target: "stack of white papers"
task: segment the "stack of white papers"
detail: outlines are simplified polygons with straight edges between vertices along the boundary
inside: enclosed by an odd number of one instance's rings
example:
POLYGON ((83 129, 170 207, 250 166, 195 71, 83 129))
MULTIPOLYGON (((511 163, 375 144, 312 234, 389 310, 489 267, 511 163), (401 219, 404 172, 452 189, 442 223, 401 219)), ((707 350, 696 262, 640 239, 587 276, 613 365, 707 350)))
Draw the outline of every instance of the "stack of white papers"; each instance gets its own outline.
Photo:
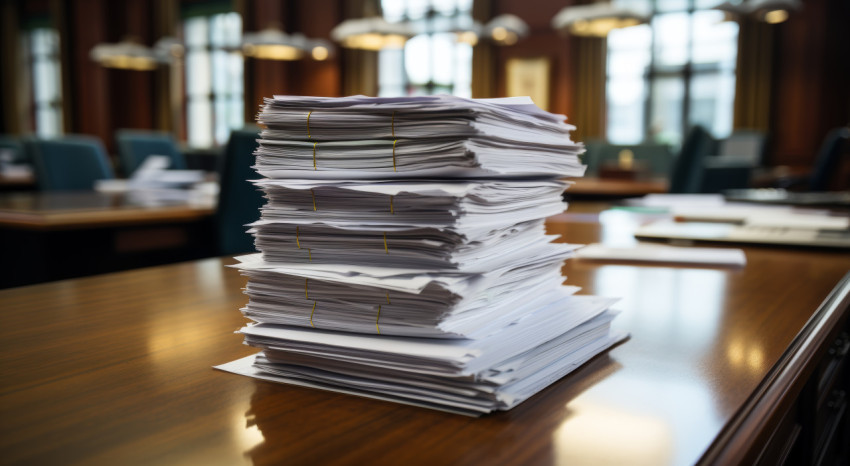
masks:
POLYGON ((257 120, 269 128, 261 132, 261 146, 256 152, 258 173, 271 178, 350 179, 386 178, 391 179, 433 176, 444 178, 471 178, 580 176, 585 171, 577 156, 584 148, 570 140, 569 133, 574 127, 564 123, 564 115, 555 115, 539 109, 527 98, 470 100, 451 96, 430 96, 399 98, 371 98, 360 96, 338 99, 329 98, 277 96, 267 100, 257 120))
POLYGON ((240 330, 247 344, 262 349, 260 354, 218 368, 264 379, 361 395, 472 415, 511 408, 624 338, 609 328, 615 313, 609 310, 614 300, 576 294, 579 288, 563 285, 562 265, 581 245, 553 243, 554 237, 545 233, 544 220, 565 210, 560 196, 570 183, 558 180, 584 172, 576 156, 582 147, 572 142, 563 116, 546 113, 524 99, 472 100, 443 96, 399 98, 344 98, 277 97, 267 100, 258 120, 269 127, 261 133, 256 169, 267 178, 255 181, 268 200, 258 221, 248 226, 260 253, 239 257, 238 267, 248 279, 245 291, 250 300, 241 312, 254 322, 240 330))

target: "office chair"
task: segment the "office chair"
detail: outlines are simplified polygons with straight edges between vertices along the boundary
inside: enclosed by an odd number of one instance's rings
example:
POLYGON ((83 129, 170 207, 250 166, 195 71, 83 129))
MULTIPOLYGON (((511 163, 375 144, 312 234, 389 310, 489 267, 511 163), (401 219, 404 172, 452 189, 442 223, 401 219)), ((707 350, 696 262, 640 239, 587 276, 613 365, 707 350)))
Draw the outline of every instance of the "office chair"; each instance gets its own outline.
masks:
POLYGON ((766 136, 763 132, 751 130, 736 130, 728 137, 718 142, 719 151, 717 155, 731 158, 734 157, 749 161, 754 165, 762 165, 764 161, 766 136))
POLYGON ((17 164, 26 164, 31 162, 23 144, 18 138, 6 135, 0 135, 0 163, 17 164))
POLYGON ((699 125, 694 125, 686 136, 679 154, 674 161, 670 178, 670 193, 701 193, 701 184, 704 160, 710 155, 715 145, 714 140, 705 128, 699 125))
POLYGON ((828 133, 820 147, 813 171, 808 183, 808 191, 825 191, 829 190, 829 182, 831 177, 839 166, 840 159, 847 141, 850 140, 850 128, 846 127, 841 127, 832 130, 828 133))
POLYGON ((36 140, 32 142, 33 150, 32 154, 34 169, 40 190, 92 190, 96 180, 114 178, 113 171, 102 144, 97 138, 80 135, 48 140, 36 140))
POLYGON ((186 163, 185 158, 178 148, 172 136, 168 133, 151 131, 123 129, 116 131, 116 140, 119 157, 124 175, 128 177, 136 170, 149 155, 161 155, 168 156, 170 160, 169 169, 186 169, 186 163))
POLYGON ((226 147, 220 173, 220 191, 216 219, 216 225, 218 233, 218 249, 221 256, 255 251, 253 237, 247 233, 246 224, 256 221, 259 217, 259 209, 264 203, 263 193, 246 180, 255 179, 259 177, 252 167, 255 161, 254 152, 258 146, 259 128, 233 130, 226 147))

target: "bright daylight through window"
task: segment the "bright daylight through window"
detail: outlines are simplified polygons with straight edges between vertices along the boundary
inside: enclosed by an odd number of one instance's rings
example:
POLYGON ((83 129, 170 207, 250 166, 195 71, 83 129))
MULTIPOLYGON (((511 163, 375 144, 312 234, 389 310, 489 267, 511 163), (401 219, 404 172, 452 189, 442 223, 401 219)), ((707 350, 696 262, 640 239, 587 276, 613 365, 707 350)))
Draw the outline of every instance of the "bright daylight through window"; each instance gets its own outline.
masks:
POLYGON ((617 3, 655 12, 651 23, 612 31, 608 37, 607 88, 607 138, 611 143, 630 144, 649 141, 678 145, 690 126, 699 124, 705 127, 717 138, 727 137, 732 129, 738 26, 734 21, 724 21, 724 12, 708 9, 717 4, 717 0, 614 0, 617 3))

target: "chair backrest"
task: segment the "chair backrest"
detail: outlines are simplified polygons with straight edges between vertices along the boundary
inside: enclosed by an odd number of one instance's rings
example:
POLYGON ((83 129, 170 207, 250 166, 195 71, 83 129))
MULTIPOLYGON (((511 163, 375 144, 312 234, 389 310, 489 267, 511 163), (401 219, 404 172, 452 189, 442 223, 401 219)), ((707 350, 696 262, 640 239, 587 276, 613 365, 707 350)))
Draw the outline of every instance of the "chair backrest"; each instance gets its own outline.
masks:
POLYGON ((169 169, 186 169, 185 157, 179 150, 173 137, 168 133, 151 131, 123 129, 116 131, 116 142, 122 170, 125 176, 130 176, 149 155, 161 155, 168 156, 170 161, 169 169))
POLYGON ((840 127, 829 132, 821 145, 809 183, 809 191, 828 191, 830 178, 838 167, 844 147, 850 137, 850 128, 846 127, 840 127))
POLYGON ((114 178, 113 171, 102 144, 97 138, 86 136, 68 136, 60 139, 40 140, 32 141, 33 149, 32 156, 39 189, 44 190, 93 190, 95 180, 114 178))
POLYGON ((688 133, 684 141, 681 149, 673 164, 670 180, 670 193, 699 193, 703 169, 703 162, 713 149, 715 141, 705 128, 699 125, 694 125, 688 133))
POLYGON ((22 142, 16 137, 4 135, 0 135, 0 163, 22 164, 31 162, 22 142))
POLYGON ((218 235, 218 247, 220 255, 228 255, 255 251, 253 237, 248 233, 245 225, 258 220, 260 207, 264 204, 263 193, 247 180, 260 178, 252 167, 255 161, 254 152, 258 145, 258 129, 246 129, 232 131, 226 147, 220 174, 220 190, 216 220, 218 235))
POLYGON ((723 156, 735 157, 748 160, 755 165, 762 165, 764 157, 764 151, 766 138, 764 133, 758 131, 746 130, 739 130, 734 132, 727 138, 718 142, 719 150, 718 155, 723 156))
POLYGON ((749 188, 753 172, 757 166, 756 162, 745 157, 740 157, 733 155, 724 156, 706 157, 703 162, 698 184, 695 193, 721 193, 727 190, 749 188))

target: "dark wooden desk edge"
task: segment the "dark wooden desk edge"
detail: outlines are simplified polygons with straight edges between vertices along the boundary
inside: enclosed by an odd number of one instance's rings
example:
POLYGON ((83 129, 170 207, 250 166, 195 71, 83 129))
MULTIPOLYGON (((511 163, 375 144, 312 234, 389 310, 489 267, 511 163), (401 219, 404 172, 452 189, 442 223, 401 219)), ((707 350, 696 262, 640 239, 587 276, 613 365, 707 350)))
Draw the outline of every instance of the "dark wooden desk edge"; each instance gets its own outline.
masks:
POLYGON ((815 361, 823 355, 827 349, 829 339, 850 307, 850 271, 842 278, 797 335, 765 378, 712 444, 700 460, 698 464, 753 464, 760 452, 759 448, 769 438, 771 425, 780 418, 798 395, 817 365, 815 361))
POLYGON ((97 212, 65 212, 43 215, 5 211, 0 211, 0 228, 45 231, 124 226, 166 222, 185 223, 212 216, 215 212, 215 207, 169 207, 156 211, 148 211, 144 209, 120 210, 97 212))

